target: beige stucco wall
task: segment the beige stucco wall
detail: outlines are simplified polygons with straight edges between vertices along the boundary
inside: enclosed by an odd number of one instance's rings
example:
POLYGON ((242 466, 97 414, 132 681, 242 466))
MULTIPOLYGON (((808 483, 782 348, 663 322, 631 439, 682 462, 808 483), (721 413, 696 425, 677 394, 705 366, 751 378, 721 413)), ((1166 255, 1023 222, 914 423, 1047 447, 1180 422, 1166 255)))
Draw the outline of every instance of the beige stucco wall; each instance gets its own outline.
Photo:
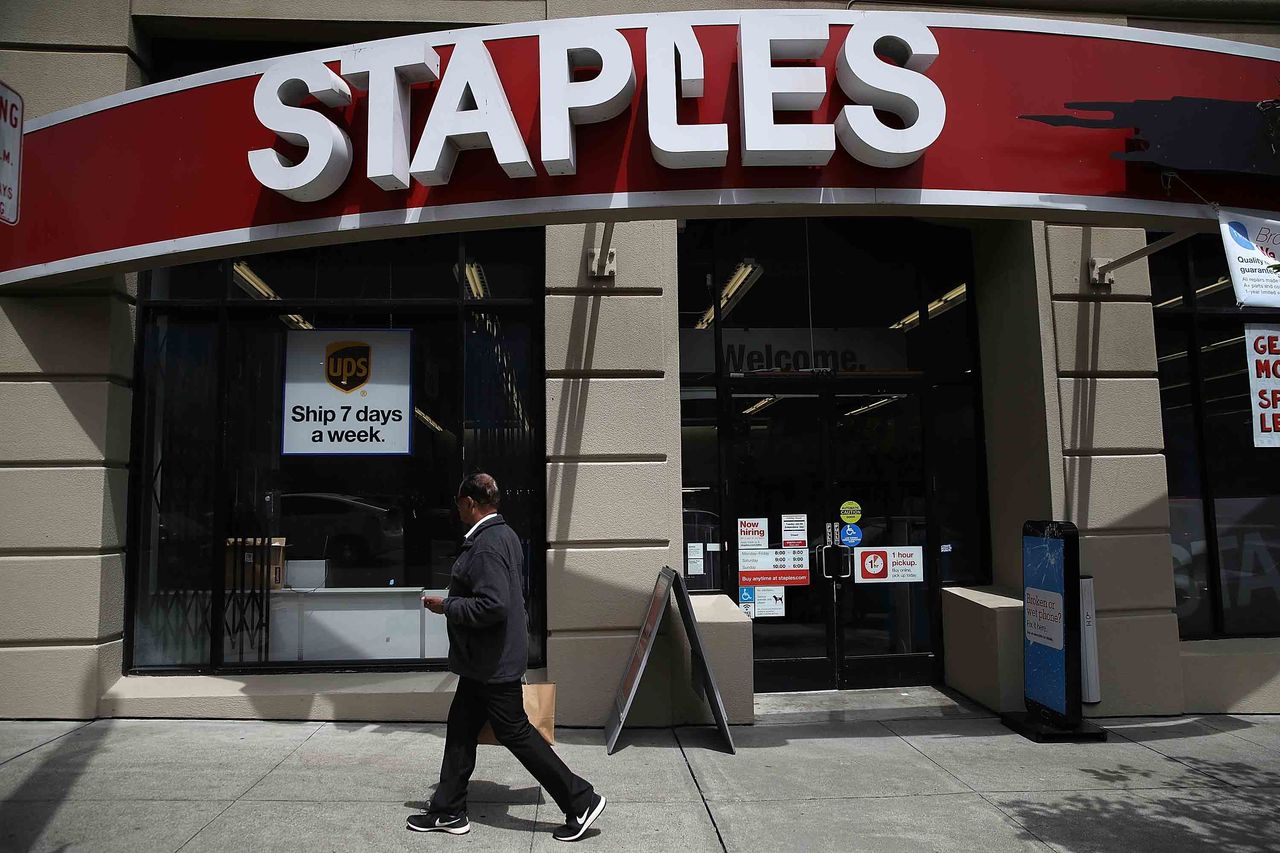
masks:
MULTIPOLYGON (((554 226, 547 228, 546 366, 547 408, 548 675, 558 686, 558 714, 565 724, 600 725, 605 721, 640 628, 658 571, 664 565, 682 567, 679 368, 675 221, 620 223, 612 235, 618 268, 615 278, 596 278, 588 273, 587 252, 600 245, 604 227, 595 224, 554 226)), ((688 694, 687 648, 675 609, 671 609, 632 714, 633 721, 665 724, 697 712, 688 694)), ((728 609, 706 605, 708 644, 714 646, 713 658, 737 655, 734 668, 723 667, 720 674, 750 671, 750 623, 727 599, 728 609)), ((741 676, 734 684, 736 721, 750 720, 750 702, 742 703, 741 676)))
MULTIPOLYGON (((0 717, 97 717, 99 696, 118 671, 124 612, 123 556, 131 395, 132 339, 131 280, 119 278, 24 291, 11 288, 0 294, 0 437, 0 532, 0 717), (114 671, 103 677, 103 661, 115 661, 114 671)), ((90 4, 52 0, 44 3, 0 3, 0 27, 6 46, 0 53, 0 78, 23 94, 28 119, 141 84, 142 78, 127 0, 111 0, 90 4)))
POLYGON ((1088 258, 1119 258, 1146 245, 1146 233, 1140 230, 1049 225, 1036 228, 1037 242, 1046 257, 1052 299, 1057 380, 1066 393, 1060 395, 1058 446, 1062 448, 1064 479, 1063 514, 1081 530, 1081 573, 1094 575, 1102 702, 1086 711, 1094 715, 1179 713, 1184 708, 1177 621, 1174 615, 1167 490, 1156 372, 1154 329, 1146 262, 1138 261, 1125 268, 1113 286, 1094 286, 1087 277, 1088 258), (1154 405, 1137 406, 1116 401, 1128 393, 1141 394, 1154 405))
POLYGON ((130 402, 131 305, 122 282, 106 282, 76 295, 48 292, 0 297, 0 478, 0 620, 0 716, 94 718, 103 686, 99 668, 101 654, 117 654, 123 627, 123 562, 130 402))
POLYGON ((1167 492, 1149 281, 1144 260, 1121 269, 1110 287, 1093 286, 1088 279, 1089 258, 1119 258, 1147 244, 1144 230, 1093 228, 1036 223, 1005 223, 976 227, 974 238, 988 461, 994 587, 979 594, 956 590, 943 594, 947 682, 1000 711, 1018 710, 1021 705, 1021 648, 1007 648, 994 627, 1012 610, 1020 614, 1020 533, 1023 520, 1048 517, 1073 521, 1080 530, 1081 573, 1094 576, 1103 702, 1086 710, 1093 715, 1179 713, 1183 708, 1183 671, 1173 599, 1167 492))

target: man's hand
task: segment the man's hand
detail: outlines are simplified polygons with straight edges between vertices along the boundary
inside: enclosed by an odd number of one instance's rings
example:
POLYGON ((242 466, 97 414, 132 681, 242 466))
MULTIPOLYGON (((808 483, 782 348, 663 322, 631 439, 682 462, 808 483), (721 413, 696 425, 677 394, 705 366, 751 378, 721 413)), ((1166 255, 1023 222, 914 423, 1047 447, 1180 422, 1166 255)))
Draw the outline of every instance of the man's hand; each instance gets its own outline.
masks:
POLYGON ((443 604, 444 600, 442 597, 424 595, 422 598, 423 605, 429 610, 434 613, 443 614, 444 610, 443 604))

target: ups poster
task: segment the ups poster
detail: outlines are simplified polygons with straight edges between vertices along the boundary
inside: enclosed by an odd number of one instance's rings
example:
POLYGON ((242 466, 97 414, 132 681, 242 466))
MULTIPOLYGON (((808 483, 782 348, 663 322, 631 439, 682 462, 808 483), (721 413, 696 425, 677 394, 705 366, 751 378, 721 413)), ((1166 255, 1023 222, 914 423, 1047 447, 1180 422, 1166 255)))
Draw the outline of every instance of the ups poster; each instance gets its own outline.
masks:
POLYGON ((412 415, 410 358, 411 338, 410 330, 354 330, 290 331, 286 351, 282 453, 289 454, 336 455, 373 455, 406 454, 410 453, 410 423, 412 415))

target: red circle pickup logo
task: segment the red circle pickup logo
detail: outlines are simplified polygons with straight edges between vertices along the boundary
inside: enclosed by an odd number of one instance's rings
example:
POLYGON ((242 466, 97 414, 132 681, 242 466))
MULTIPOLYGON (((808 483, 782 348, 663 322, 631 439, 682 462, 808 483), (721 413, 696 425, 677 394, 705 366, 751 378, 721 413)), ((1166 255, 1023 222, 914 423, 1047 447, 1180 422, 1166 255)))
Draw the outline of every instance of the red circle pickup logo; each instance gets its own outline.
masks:
POLYGON ((860 571, 862 579, 882 579, 887 577, 888 565, 887 551, 869 550, 862 553, 860 561, 860 571))

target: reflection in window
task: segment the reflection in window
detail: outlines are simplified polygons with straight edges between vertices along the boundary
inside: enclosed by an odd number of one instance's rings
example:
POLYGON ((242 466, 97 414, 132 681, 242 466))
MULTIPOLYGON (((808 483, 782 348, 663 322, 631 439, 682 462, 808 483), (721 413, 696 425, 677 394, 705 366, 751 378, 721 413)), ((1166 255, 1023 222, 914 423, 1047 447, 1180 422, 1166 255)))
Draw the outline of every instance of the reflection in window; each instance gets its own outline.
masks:
POLYGON ((1171 543, 1177 613, 1183 638, 1269 634, 1280 631, 1280 473, 1280 455, 1272 448, 1254 448, 1245 324, 1280 323, 1280 312, 1237 308, 1231 288, 1220 238, 1202 234, 1152 257, 1153 297, 1157 312, 1157 356, 1169 486, 1171 543))
POLYGON ((524 543, 533 664, 543 656, 544 611, 540 366, 532 344, 540 334, 541 311, 517 296, 544 274, 542 231, 485 236, 529 251, 495 264, 489 287, 508 296, 483 311, 466 310, 465 273, 457 259, 484 255, 482 245, 469 252, 457 236, 390 241, 281 253, 177 268, 155 275, 144 307, 142 452, 136 556, 133 665, 137 667, 200 665, 247 666, 359 661, 440 661, 448 652, 442 623, 420 607, 420 592, 446 588, 462 532, 452 499, 464 471, 480 465, 493 473, 506 493, 502 510, 524 543), (292 336, 404 329, 409 366, 408 455, 283 453, 283 381, 292 336), (218 279, 226 285, 216 310, 192 300, 209 297, 218 279))
POLYGON ((717 393, 715 387, 682 387, 681 398, 682 505, 686 579, 690 589, 719 590, 723 583, 723 532, 721 526, 720 506, 717 393))
POLYGON ((216 390, 206 371, 216 360, 217 325, 209 318, 196 316, 187 318, 160 317, 146 327, 142 341, 146 386, 141 446, 149 462, 137 493, 139 524, 135 550, 140 568, 134 587, 133 659, 138 666, 200 664, 208 662, 213 584, 208 570, 217 555, 215 513, 218 442, 216 390))

